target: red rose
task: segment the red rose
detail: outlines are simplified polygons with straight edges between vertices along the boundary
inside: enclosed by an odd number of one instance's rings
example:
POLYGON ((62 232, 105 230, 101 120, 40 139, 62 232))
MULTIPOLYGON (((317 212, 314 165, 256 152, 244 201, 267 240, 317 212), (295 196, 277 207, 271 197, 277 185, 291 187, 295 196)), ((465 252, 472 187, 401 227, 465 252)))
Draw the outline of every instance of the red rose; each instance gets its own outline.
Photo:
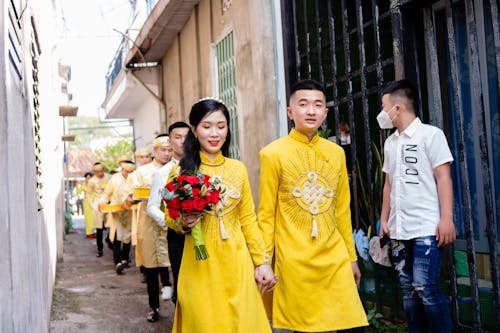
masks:
POLYGON ((170 182, 166 184, 166 189, 170 192, 174 192, 176 188, 173 182, 170 182))
POLYGON ((175 209, 180 209, 181 207, 181 202, 179 198, 177 197, 174 198, 174 199, 166 203, 169 208, 171 207, 175 209), (170 202, 170 206, 169 204, 170 202))
POLYGON ((190 200, 185 200, 181 202, 181 207, 183 212, 187 212, 189 213, 193 211, 194 207, 193 202, 190 200))
POLYGON ((186 182, 190 184, 190 185, 194 185, 199 184, 199 178, 196 176, 186 176, 186 182))
POLYGON ((170 218, 175 219, 180 216, 180 211, 176 209, 168 209, 168 213, 170 218))
POLYGON ((214 204, 218 203, 220 199, 219 192, 216 190, 215 190, 211 192, 208 199, 209 202, 214 204))
POLYGON ((198 211, 202 211, 205 207, 207 204, 204 199, 199 198, 195 198, 193 201, 193 205, 195 210, 198 211))
POLYGON ((199 188, 195 187, 192 190, 193 197, 195 197, 195 198, 200 196, 200 192, 201 192, 199 188))
POLYGON ((183 184, 182 183, 187 181, 187 175, 182 174, 177 177, 177 181, 179 184, 183 184))

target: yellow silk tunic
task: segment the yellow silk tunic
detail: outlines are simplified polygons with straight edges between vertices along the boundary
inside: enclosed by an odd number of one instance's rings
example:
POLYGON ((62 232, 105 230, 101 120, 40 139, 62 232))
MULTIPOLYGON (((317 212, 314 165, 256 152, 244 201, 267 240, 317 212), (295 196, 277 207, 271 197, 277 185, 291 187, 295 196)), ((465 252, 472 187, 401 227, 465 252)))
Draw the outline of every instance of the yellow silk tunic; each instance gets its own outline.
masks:
POLYGON ((79 190, 80 192, 84 192, 83 209, 86 234, 88 236, 95 232, 94 228, 93 219, 93 212, 89 204, 86 193, 87 193, 87 183, 83 183, 80 187, 79 190))
MULTIPOLYGON (((196 260, 192 236, 186 234, 184 251, 178 281, 178 299, 172 332, 195 333, 212 333, 216 332, 239 333, 265 333, 271 331, 254 276, 254 267, 268 261, 262 236, 257 224, 246 168, 241 162, 220 155, 212 162, 200 152, 202 162, 200 169, 210 176, 221 176, 221 187, 226 189, 221 196, 222 210, 221 221, 212 209, 200 222, 206 247, 209 257, 205 260, 196 260), (222 238, 219 223, 223 223, 228 239, 222 238)), ((178 229, 176 222, 167 218, 169 227, 178 229)), ((177 167, 172 171, 171 176, 177 173, 177 167)))
MULTIPOLYGON (((138 214, 137 235, 136 254, 135 260, 137 266, 143 266, 147 268, 166 267, 170 266, 168 254, 168 246, 166 238, 166 231, 159 227, 157 223, 147 214, 147 201, 142 201, 139 203, 138 214)), ((152 162, 137 168, 136 173, 137 186, 142 187, 151 187, 152 179, 154 172, 158 170, 163 165, 154 160, 152 162)))
POLYGON ((368 325, 364 310, 360 301, 351 266, 356 259, 350 215, 350 193, 345 161, 345 153, 341 147, 325 139, 316 136, 309 142, 306 136, 293 129, 289 135, 273 142, 261 150, 260 203, 258 211, 259 222, 266 244, 266 251, 274 256, 274 270, 279 279, 272 296, 272 302, 266 302, 272 314, 273 327, 306 332, 322 332, 368 325))
MULTIPOLYGON (((131 209, 130 207, 132 217, 131 218, 131 244, 136 246, 137 242, 137 235, 138 213, 138 209, 137 205, 132 205, 131 209)), ((136 186, 138 186, 137 179, 137 172, 136 170, 132 172, 131 172, 127 178, 127 188, 128 192, 126 196, 133 195, 133 191, 136 186)))
MULTIPOLYGON (((107 226, 110 228, 109 232, 111 241, 114 241, 115 233, 118 240, 129 244, 131 240, 131 219, 132 215, 130 210, 126 210, 120 212, 110 213, 109 225, 107 226)), ((122 204, 128 192, 127 179, 119 172, 111 176, 111 177, 104 191, 103 200, 100 202, 105 203, 109 202, 109 204, 114 205, 122 204)))
POLYGON ((104 227, 104 223, 103 214, 98 209, 99 203, 102 197, 107 179, 107 174, 103 178, 99 178, 94 175, 89 180, 87 185, 86 198, 85 198, 89 204, 93 212, 93 217, 94 227, 101 229, 104 227))

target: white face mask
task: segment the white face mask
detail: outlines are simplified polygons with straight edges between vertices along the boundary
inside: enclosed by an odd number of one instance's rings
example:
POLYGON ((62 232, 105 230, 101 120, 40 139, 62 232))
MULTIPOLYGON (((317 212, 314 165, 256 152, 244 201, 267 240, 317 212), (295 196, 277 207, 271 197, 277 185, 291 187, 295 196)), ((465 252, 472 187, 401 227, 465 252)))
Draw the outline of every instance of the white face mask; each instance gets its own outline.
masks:
POLYGON ((390 117, 389 114, 393 109, 394 107, 390 109, 389 112, 386 112, 382 109, 380 113, 378 114, 376 118, 380 128, 383 129, 392 129, 394 126, 390 117))

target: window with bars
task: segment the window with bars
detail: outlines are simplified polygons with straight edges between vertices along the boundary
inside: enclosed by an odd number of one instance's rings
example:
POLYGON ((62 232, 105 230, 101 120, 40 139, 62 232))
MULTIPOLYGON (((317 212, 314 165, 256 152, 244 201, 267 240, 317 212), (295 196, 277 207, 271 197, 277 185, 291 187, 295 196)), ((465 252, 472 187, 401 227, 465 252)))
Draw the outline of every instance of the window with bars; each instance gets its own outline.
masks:
POLYGON ((40 52, 40 48, 37 42, 37 30, 32 16, 31 22, 32 26, 31 25, 32 30, 30 47, 30 51, 32 68, 31 67, 32 75, 32 104, 33 126, 33 134, 35 158, 36 180, 36 190, 38 202, 38 211, 43 208, 41 203, 43 195, 42 192, 43 188, 42 175, 42 162, 41 155, 42 157, 41 140, 40 117, 40 101, 39 103, 40 95, 39 87, 40 81, 38 75, 39 71, 38 64, 38 60, 40 52))
POLYGON ((236 87, 235 64, 233 32, 231 32, 215 45, 215 52, 217 71, 217 76, 218 96, 224 103, 228 109, 231 118, 229 126, 231 133, 231 144, 229 148, 230 157, 238 159, 240 155, 239 150, 239 139, 237 108, 236 87))

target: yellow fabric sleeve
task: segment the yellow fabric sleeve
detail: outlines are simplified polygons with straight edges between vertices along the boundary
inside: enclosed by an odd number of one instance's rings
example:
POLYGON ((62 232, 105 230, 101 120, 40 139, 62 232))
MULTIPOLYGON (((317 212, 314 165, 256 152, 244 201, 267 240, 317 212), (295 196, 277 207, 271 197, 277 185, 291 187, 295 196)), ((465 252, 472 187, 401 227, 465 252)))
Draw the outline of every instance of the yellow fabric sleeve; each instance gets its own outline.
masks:
POLYGON ((242 231, 245 237, 247 245, 255 266, 261 265, 265 263, 270 264, 270 258, 266 254, 264 240, 258 225, 255 213, 255 207, 251 192, 247 171, 245 166, 243 166, 243 183, 241 196, 241 200, 239 204, 239 219, 242 231))
POLYGON ((276 159, 271 158, 270 156, 261 151, 260 154, 260 166, 261 170, 260 179, 259 199, 258 220, 259 228, 261 229, 266 248, 266 252, 271 260, 274 255, 274 237, 276 218, 278 199, 278 192, 280 167, 276 159))
POLYGON ((341 149, 339 154, 341 159, 340 168, 340 177, 337 191, 336 206, 336 220, 338 229, 345 243, 351 262, 357 261, 357 257, 352 233, 352 226, 350 208, 350 192, 344 151, 341 149))

